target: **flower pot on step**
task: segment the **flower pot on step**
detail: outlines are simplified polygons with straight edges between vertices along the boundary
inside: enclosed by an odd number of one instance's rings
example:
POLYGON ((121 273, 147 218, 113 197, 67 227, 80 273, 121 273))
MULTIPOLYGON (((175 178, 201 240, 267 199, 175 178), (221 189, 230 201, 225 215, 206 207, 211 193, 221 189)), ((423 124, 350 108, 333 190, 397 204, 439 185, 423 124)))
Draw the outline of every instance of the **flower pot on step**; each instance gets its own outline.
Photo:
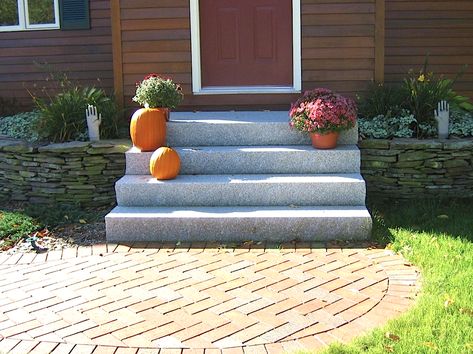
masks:
POLYGON ((311 138, 313 147, 319 149, 331 149, 336 148, 339 135, 339 132, 330 132, 328 133, 323 134, 317 133, 310 133, 311 138))

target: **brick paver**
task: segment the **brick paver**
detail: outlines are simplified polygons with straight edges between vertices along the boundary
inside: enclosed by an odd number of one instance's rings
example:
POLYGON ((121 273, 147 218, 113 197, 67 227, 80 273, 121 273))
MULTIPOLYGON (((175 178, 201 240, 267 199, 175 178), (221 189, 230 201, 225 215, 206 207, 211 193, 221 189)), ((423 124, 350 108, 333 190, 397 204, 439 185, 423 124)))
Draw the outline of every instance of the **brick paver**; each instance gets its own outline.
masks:
POLYGON ((214 354, 237 353, 242 354, 277 353, 302 349, 317 350, 336 340, 345 342, 407 310, 414 301, 419 272, 400 257, 387 250, 305 243, 278 245, 257 244, 249 242, 237 248, 200 244, 106 244, 83 247, 46 254, 30 254, 0 255, 0 351, 8 353, 107 353, 214 354))

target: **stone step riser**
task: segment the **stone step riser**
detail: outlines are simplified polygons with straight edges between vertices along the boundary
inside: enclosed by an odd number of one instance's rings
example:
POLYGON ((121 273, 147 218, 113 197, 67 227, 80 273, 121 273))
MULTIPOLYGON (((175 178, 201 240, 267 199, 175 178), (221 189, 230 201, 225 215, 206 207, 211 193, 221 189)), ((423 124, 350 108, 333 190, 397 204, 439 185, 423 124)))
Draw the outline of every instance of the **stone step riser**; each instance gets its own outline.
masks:
POLYGON ((313 241, 363 239, 367 239, 371 232, 371 219, 367 210, 363 207, 355 208, 331 208, 323 210, 319 208, 308 208, 298 211, 279 209, 265 209, 261 208, 250 210, 242 208, 207 210, 176 210, 168 208, 159 209, 155 208, 129 208, 117 207, 106 218, 107 241, 218 241, 222 242, 251 240, 256 241, 264 240, 266 241, 281 242, 295 239, 313 241))
MULTIPOLYGON (((171 112, 171 119, 167 124, 167 145, 172 146, 240 146, 277 145, 310 145, 310 138, 307 134, 303 134, 290 128, 288 123, 289 119, 287 112, 201 112, 197 113, 181 112, 171 112)), ((341 133, 338 141, 339 145, 350 144, 356 144, 358 140, 358 129, 355 128, 341 133)))
MULTIPOLYGON (((175 148, 181 159, 181 174, 281 174, 288 173, 300 174, 306 173, 310 174, 331 173, 356 173, 360 171, 360 153, 357 147, 348 145, 331 150, 317 150, 310 147, 273 147, 269 148, 259 147, 222 147, 210 148, 206 147, 192 148, 175 148)), ((152 152, 140 152, 135 148, 126 153, 126 174, 133 175, 144 175, 149 174, 149 162, 152 152)))
POLYGON ((162 182, 158 181, 150 176, 125 176, 116 183, 117 202, 119 206, 271 206, 336 205, 364 205, 366 191, 364 182, 360 175, 320 176, 285 176, 275 177, 260 175, 230 175, 226 176, 179 176, 175 180, 162 182))

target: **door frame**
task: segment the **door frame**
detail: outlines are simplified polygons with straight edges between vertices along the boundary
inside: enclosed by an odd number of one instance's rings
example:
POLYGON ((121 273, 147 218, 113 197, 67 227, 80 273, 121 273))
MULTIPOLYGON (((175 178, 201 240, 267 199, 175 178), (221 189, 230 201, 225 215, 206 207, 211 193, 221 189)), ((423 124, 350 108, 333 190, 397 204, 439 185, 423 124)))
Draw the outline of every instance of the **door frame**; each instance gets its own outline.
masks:
POLYGON ((190 0, 190 15, 191 37, 192 67, 192 86, 193 94, 198 95, 221 94, 250 94, 293 93, 300 93, 302 88, 301 57, 301 0, 292 0, 293 28, 293 86, 221 86, 203 88, 201 82, 201 57, 199 0, 190 0))

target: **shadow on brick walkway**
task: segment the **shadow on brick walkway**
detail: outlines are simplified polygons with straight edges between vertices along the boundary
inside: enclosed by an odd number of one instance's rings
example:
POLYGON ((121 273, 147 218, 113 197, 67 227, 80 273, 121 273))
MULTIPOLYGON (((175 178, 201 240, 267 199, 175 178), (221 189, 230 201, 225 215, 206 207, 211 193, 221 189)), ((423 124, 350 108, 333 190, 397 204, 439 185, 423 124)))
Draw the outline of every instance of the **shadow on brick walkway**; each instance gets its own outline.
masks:
POLYGON ((347 341, 405 311, 413 303, 418 283, 418 272, 401 257, 382 249, 369 249, 364 245, 334 245, 299 243, 271 246, 250 243, 235 248, 214 244, 136 244, 130 245, 104 244, 39 254, 30 253, 10 255, 0 253, 0 353, 137 353, 184 354, 191 351, 198 353, 258 353, 267 354, 302 349, 317 350, 334 341, 347 341))

